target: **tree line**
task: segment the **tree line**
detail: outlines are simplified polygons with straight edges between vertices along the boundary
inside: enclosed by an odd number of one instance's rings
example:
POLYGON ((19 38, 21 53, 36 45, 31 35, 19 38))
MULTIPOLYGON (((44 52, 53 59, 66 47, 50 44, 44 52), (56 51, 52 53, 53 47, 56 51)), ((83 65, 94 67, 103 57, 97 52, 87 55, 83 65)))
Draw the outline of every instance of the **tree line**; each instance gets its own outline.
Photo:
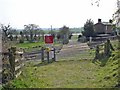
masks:
MULTIPOLYGON (((43 43, 44 39, 44 35, 46 34, 44 30, 41 29, 38 25, 34 24, 32 24, 24 25, 24 29, 19 31, 15 29, 12 28, 10 24, 9 25, 5 25, 1 24, 0 29, 1 27, 2 35, 2 41, 18 41, 20 43, 24 43, 26 41, 31 43, 33 42, 37 42, 42 41, 43 43)), ((60 30, 57 32, 54 30, 49 31, 47 34, 51 34, 54 38, 55 40, 55 37, 58 41, 62 40, 63 44, 65 44, 69 42, 69 38, 70 40, 72 36, 72 32, 71 34, 69 27, 65 26, 62 27, 58 29, 60 30)))

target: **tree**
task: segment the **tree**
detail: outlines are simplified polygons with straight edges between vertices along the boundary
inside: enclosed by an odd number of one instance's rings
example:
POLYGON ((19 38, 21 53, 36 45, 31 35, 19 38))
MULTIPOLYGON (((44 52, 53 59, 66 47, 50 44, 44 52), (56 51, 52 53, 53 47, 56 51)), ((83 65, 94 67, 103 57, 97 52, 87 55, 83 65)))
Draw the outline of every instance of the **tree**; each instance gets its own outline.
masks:
POLYGON ((45 33, 42 29, 40 32, 42 36, 42 39, 40 40, 44 41, 44 35, 45 33))
POLYGON ((9 36, 10 41, 13 41, 13 35, 11 33, 9 36))
POLYGON ((22 31, 20 31, 20 33, 21 37, 19 42, 22 43, 24 43, 24 36, 22 31))
POLYGON ((24 28, 23 33, 24 34, 27 41, 29 41, 29 30, 28 30, 24 28))
POLYGON ((53 37, 54 39, 56 35, 56 32, 52 30, 48 33, 51 34, 53 37))
POLYGON ((12 29, 10 25, 9 24, 6 26, 2 24, 1 24, 2 36, 2 40, 6 42, 8 39, 9 34, 10 36, 10 30, 12 29))
POLYGON ((12 26, 11 28, 10 24, 6 25, 1 24, 0 27, 0 33, 3 35, 0 35, 0 36, 2 39, 2 50, 3 52, 7 52, 8 48, 15 44, 15 43, 8 41, 10 34, 11 29, 12 31, 12 26))
POLYGON ((70 33, 69 27, 65 26, 64 25, 61 29, 60 27, 60 33, 64 35, 66 35, 70 33))
POLYGON ((99 6, 99 4, 100 0, 91 0, 91 5, 97 5, 98 8, 99 6))
POLYGON ((118 0, 117 3, 117 7, 118 7, 116 12, 113 14, 113 20, 116 24, 117 35, 118 39, 118 48, 120 51, 120 6, 119 5, 120 1, 118 0))
POLYGON ((63 39, 63 44, 67 44, 69 41, 69 36, 70 32, 69 27, 65 26, 61 27, 63 28, 60 28, 59 34, 60 32, 60 38, 63 39))
POLYGON ((57 38, 58 42, 60 39, 60 35, 61 34, 57 33, 57 38))
POLYGON ((94 23, 90 18, 89 21, 88 19, 84 25, 84 32, 83 30, 82 34, 87 37, 91 37, 95 36, 94 27, 94 23))
POLYGON ((13 35, 18 35, 19 34, 19 30, 18 32, 17 30, 12 28, 9 32, 10 33, 13 35))
POLYGON ((34 24, 27 24, 29 25, 24 25, 24 30, 29 31, 30 38, 30 42, 33 42, 34 40, 34 36, 33 38, 34 34, 34 31, 38 29, 39 26, 34 24))

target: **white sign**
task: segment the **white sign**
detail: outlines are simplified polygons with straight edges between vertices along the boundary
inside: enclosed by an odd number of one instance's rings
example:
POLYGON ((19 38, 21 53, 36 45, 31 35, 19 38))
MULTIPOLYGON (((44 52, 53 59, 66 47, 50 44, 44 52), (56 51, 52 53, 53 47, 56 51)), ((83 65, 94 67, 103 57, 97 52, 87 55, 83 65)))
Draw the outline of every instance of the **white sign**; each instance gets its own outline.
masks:
POLYGON ((54 51, 53 50, 55 49, 51 48, 52 51, 49 52, 49 56, 50 58, 54 58, 54 51))

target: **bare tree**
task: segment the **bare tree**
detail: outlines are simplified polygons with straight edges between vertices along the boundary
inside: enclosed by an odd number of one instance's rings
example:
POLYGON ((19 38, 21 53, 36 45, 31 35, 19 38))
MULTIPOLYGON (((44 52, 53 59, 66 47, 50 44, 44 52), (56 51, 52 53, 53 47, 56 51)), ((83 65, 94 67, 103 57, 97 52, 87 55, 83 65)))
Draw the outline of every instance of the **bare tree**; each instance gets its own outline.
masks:
POLYGON ((2 39, 5 43, 8 39, 9 34, 10 36, 10 30, 12 29, 10 25, 9 24, 6 26, 2 24, 1 25, 2 35, 2 39))
POLYGON ((8 37, 10 34, 10 30, 12 29, 10 25, 11 24, 6 25, 6 26, 2 24, 0 26, 2 37, 2 49, 3 53, 4 51, 8 51, 7 50, 11 45, 10 41, 9 43, 8 41, 8 37))

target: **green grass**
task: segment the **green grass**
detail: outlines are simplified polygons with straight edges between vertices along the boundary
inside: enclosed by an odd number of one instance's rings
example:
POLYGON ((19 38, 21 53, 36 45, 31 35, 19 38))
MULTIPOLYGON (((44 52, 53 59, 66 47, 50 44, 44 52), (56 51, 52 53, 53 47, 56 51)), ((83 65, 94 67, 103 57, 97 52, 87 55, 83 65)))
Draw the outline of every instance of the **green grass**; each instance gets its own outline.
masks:
POLYGON ((77 42, 78 38, 78 35, 73 35, 72 38, 72 40, 76 40, 77 42))
POLYGON ((37 46, 43 46, 44 44, 44 42, 35 42, 31 43, 27 42, 28 43, 20 43, 16 45, 17 47, 22 48, 31 48, 37 46))
POLYGON ((2 89, 2 85, 0 85, 0 90, 2 89))
POLYGON ((120 58, 120 52, 113 52, 112 56, 110 58, 106 59, 104 59, 100 61, 99 60, 94 63, 97 64, 101 66, 101 68, 97 73, 98 80, 97 78, 98 82, 98 84, 97 85, 101 87, 107 87, 107 88, 116 86, 118 84, 118 80, 119 76, 118 78, 119 74, 118 75, 119 68, 120 68, 118 63, 120 62, 118 62, 120 58))
POLYGON ((113 87, 119 83, 117 83, 118 79, 118 59, 120 58, 119 54, 116 54, 119 52, 114 52, 110 58, 107 61, 106 65, 103 67, 102 68, 101 64, 103 61, 96 60, 98 61, 94 62, 93 64, 91 60, 79 60, 79 58, 73 59, 75 60, 62 61, 54 62, 49 64, 45 63, 37 62, 30 62, 26 63, 25 68, 24 66, 23 73, 18 78, 12 81, 11 81, 10 85, 11 87, 22 88, 102 88, 106 87, 108 88, 113 87))
MULTIPOLYGON (((24 43, 20 43, 16 44, 17 49, 18 48, 21 48, 25 50, 25 52, 29 52, 37 50, 40 50, 42 46, 43 47, 47 47, 46 46, 45 42, 35 42, 31 43, 28 42, 24 43), (41 47, 38 47, 39 46, 41 47)), ((55 46, 60 46, 61 44, 57 42, 56 42, 52 45, 55 46)))
POLYGON ((78 59, 76 60, 81 59, 79 60, 83 59, 86 60, 84 59, 89 60, 90 60, 94 59, 95 55, 95 51, 96 50, 93 49, 89 50, 81 51, 81 53, 77 54, 79 53, 75 54, 73 52, 73 54, 66 57, 60 57, 63 58, 59 61, 65 60, 69 60, 67 61, 71 60, 75 60, 78 59))
MULTIPOLYGON (((31 42, 27 42, 25 43, 20 43, 16 44, 17 47, 22 48, 31 48, 37 46, 44 46, 45 44, 45 42, 35 42, 29 43, 31 42)), ((59 44, 56 40, 53 44, 54 45, 60 45, 60 42, 59 44)))
POLYGON ((117 49, 118 45, 118 40, 113 40, 111 42, 113 47, 115 48, 113 49, 117 49))
MULTIPOLYGON (((28 62, 26 63, 24 68, 23 69, 23 73, 17 78, 9 83, 8 83, 7 87, 20 88, 110 88, 115 87, 118 83, 119 74, 118 73, 120 66, 119 68, 118 62, 120 58, 120 51, 113 51, 113 52, 110 58, 106 58, 92 62, 92 60, 82 60, 79 58, 89 56, 93 58, 95 50, 91 49, 93 50, 88 51, 88 53, 74 56, 74 57, 67 58, 64 60, 60 60, 56 62, 50 63, 50 64, 38 62, 28 62)), ((118 47, 116 46, 117 42, 112 42, 113 46, 118 47)))
MULTIPOLYGON (((21 88, 25 87, 34 88, 56 88, 63 87, 65 88, 70 87, 74 88, 75 87, 90 87, 88 86, 94 84, 90 82, 88 82, 92 79, 89 78, 94 78, 94 73, 90 71, 94 69, 94 68, 98 68, 94 64, 87 61, 79 60, 77 61, 67 61, 55 62, 48 65, 41 66, 41 64, 39 63, 33 63, 29 66, 28 66, 24 69, 24 73, 17 79, 12 82, 14 87, 21 88)), ((94 79, 92 80, 93 82, 94 80, 94 79)))

